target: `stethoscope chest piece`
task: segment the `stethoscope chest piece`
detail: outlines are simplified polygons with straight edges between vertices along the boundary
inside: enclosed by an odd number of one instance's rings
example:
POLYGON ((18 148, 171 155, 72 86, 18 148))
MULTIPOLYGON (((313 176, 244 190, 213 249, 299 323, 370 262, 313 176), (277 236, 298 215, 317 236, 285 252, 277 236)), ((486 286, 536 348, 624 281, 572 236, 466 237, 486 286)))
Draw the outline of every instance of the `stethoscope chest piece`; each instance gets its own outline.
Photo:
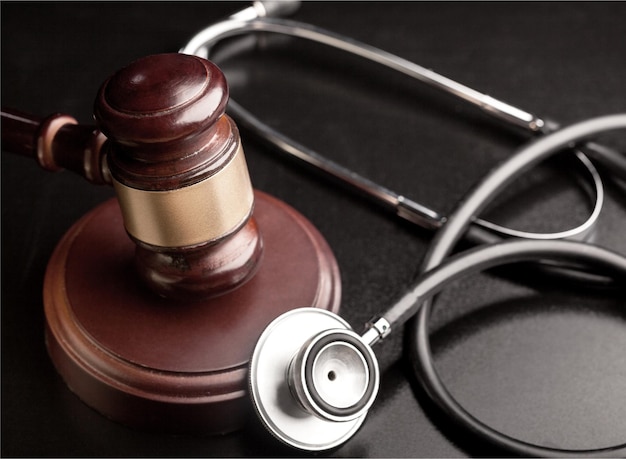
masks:
POLYGON ((253 404, 261 421, 271 433, 286 444, 303 450, 318 451, 332 448, 345 442, 359 429, 378 391, 379 373, 376 359, 370 347, 338 316, 325 310, 313 308, 303 308, 290 311, 278 317, 265 329, 256 346, 250 365, 250 388, 253 404))

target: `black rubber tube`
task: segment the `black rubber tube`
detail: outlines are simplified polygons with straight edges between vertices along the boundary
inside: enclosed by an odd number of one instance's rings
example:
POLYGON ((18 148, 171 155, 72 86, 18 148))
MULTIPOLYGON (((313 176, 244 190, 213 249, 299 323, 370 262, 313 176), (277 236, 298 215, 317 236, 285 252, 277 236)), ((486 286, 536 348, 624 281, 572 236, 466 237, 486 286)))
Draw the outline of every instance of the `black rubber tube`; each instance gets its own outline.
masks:
MULTIPOLYGON (((592 119, 575 124, 536 140, 520 150, 485 177, 459 204, 446 223, 435 236, 423 263, 422 272, 429 271, 443 262, 466 231, 474 215, 478 215, 502 189, 530 168, 562 149, 582 140, 603 132, 626 128, 626 113, 592 119)), ((432 308, 432 302, 429 298, 420 305, 412 304, 405 296, 403 305, 392 306, 390 319, 397 325, 407 318, 413 310, 419 308, 409 327, 410 357, 417 380, 435 403, 457 423, 491 443, 522 456, 579 456, 583 457, 612 455, 626 457, 626 444, 606 448, 582 450, 551 448, 525 442, 506 435, 481 422, 470 414, 451 396, 440 379, 434 366, 428 335, 428 323, 432 308)))

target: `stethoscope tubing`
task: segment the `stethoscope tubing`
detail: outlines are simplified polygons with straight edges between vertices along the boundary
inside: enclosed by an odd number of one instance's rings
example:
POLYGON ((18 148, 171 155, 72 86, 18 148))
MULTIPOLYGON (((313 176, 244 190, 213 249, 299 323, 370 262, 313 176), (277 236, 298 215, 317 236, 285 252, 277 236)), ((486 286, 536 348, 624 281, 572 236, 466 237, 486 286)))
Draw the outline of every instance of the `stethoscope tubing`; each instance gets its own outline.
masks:
MULTIPOLYGON (((621 457, 626 456, 626 444, 605 448, 582 450, 572 450, 543 447, 510 437, 481 422, 470 414, 452 397, 439 377, 435 368, 429 342, 428 325, 433 306, 432 298, 419 302, 420 281, 413 289, 384 314, 385 319, 396 326, 413 317, 409 329, 411 361, 418 380, 433 401, 445 412, 461 425, 498 446, 523 456, 600 456, 615 455, 621 457)), ((476 188, 465 197, 433 240, 423 263, 422 272, 429 272, 444 262, 471 223, 472 216, 480 212, 504 187, 531 167, 569 144, 600 133, 620 129, 626 129, 626 113, 587 120, 573 125, 542 138, 523 148, 506 162, 486 176, 476 188)), ((623 266, 625 257, 605 251, 601 256, 623 266)), ((596 247, 578 242, 582 250, 597 251, 596 247)), ((486 248, 498 251, 501 243, 486 248)), ((529 249, 533 251, 532 241, 528 241, 529 249)), ((556 247, 557 240, 549 244, 556 247)))
MULTIPOLYGON (((555 154, 569 144, 604 132, 626 128, 626 114, 618 114, 583 121, 538 139, 522 148, 486 175, 459 203, 446 222, 433 238, 425 257, 420 271, 424 273, 440 265, 452 251, 470 225, 474 215, 478 215, 503 189, 534 166, 555 154)), ((381 316, 395 329, 417 313, 421 318, 430 307, 429 301, 420 302, 419 284, 419 280, 381 316)))

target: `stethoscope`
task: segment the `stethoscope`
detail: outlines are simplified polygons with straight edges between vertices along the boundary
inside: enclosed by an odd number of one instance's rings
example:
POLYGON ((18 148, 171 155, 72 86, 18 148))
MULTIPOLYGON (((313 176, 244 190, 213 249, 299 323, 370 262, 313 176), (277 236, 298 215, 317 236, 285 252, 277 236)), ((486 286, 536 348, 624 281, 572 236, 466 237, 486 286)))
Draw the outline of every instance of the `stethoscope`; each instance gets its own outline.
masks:
POLYGON ((352 53, 393 69, 464 100, 500 120, 536 135, 534 139, 489 173, 468 193, 447 217, 346 169, 267 126, 231 99, 228 111, 241 125, 285 154, 303 161, 392 209, 401 217, 436 232, 421 267, 422 274, 388 310, 367 324, 362 334, 356 333, 345 320, 333 313, 315 308, 294 309, 276 318, 261 334, 251 359, 249 373, 250 393, 256 413, 270 433, 286 444, 302 450, 319 451, 337 447, 352 437, 362 424, 378 393, 380 373, 372 346, 413 317, 410 350, 415 374, 427 393, 452 419, 496 445, 524 456, 605 455, 626 455, 626 444, 591 450, 566 450, 535 445, 508 436, 483 423, 464 410, 445 388, 434 366, 428 338, 428 322, 433 306, 432 298, 455 280, 486 269, 512 263, 533 262, 552 274, 582 277, 587 281, 605 284, 626 277, 626 258, 611 251, 582 242, 590 233, 598 219, 603 204, 603 187, 598 173, 586 154, 603 163, 616 175, 626 178, 626 159, 614 150, 586 140, 600 133, 626 128, 626 113, 590 119, 564 128, 451 80, 432 71, 378 49, 312 26, 275 17, 294 13, 300 2, 282 1, 278 2, 259 2, 203 30, 190 40, 181 52, 208 58, 213 47, 224 38, 256 32, 272 32, 311 40, 352 53), (592 212, 584 223, 569 230, 552 233, 533 233, 507 228, 475 217, 507 186, 526 171, 565 148, 570 148, 590 179, 594 201, 592 212), (448 256, 462 236, 482 245, 455 255, 448 256), (590 267, 598 274, 586 274, 590 267))

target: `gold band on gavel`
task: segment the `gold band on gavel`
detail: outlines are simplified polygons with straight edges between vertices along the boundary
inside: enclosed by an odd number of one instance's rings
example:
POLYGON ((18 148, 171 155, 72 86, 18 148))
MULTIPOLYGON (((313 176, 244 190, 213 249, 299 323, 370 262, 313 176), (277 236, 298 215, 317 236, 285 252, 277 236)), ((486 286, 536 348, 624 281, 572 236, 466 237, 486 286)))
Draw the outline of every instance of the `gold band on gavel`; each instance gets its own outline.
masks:
POLYGON ((217 173, 198 183, 175 190, 161 191, 147 191, 129 187, 114 179, 113 183, 118 196, 127 232, 135 239, 154 246, 165 247, 180 247, 191 246, 216 240, 229 234, 243 224, 252 211, 254 196, 242 148, 239 146, 231 161, 217 173))

